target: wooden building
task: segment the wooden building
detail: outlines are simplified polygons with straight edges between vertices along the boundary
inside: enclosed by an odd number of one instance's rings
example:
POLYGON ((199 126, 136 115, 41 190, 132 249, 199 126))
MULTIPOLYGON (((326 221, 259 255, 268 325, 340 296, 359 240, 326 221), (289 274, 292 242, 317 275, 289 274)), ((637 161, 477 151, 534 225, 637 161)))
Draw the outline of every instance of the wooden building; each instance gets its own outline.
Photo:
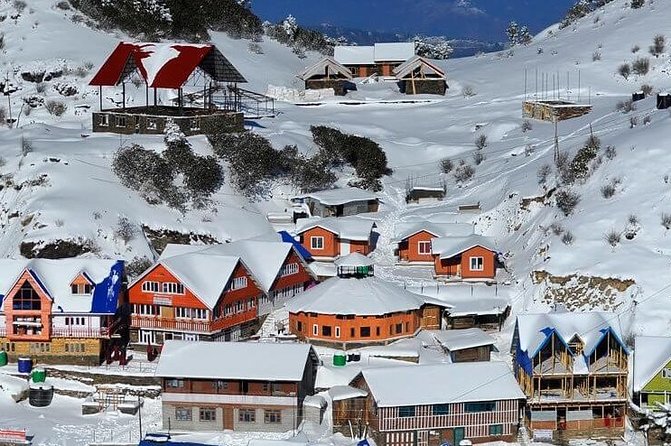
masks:
POLYGON ((402 64, 394 69, 393 72, 399 84, 400 92, 409 95, 425 94, 444 95, 448 88, 446 75, 444 71, 433 63, 422 57, 418 56, 414 56, 402 64))
POLYGON ((584 104, 576 104, 568 101, 552 100, 528 100, 523 102, 523 117, 528 118, 552 122, 556 122, 570 119, 585 115, 591 112, 593 106, 584 104))
POLYGON ((240 97, 237 84, 247 82, 244 78, 220 51, 212 44, 164 43, 140 43, 120 42, 88 84, 99 87, 100 111, 93 113, 93 131, 127 134, 139 133, 148 134, 163 134, 166 125, 169 120, 175 122, 186 135, 202 134, 214 128, 236 132, 244 130, 243 115, 240 111, 240 97), (143 85, 145 91, 139 90, 132 96, 144 96, 144 105, 127 105, 127 90, 138 84, 143 85), (116 103, 113 98, 104 98, 103 87, 120 87, 122 91, 120 103, 116 103), (172 98, 159 98, 159 92, 177 90, 178 94, 176 107, 170 104, 172 98), (187 95, 190 100, 198 99, 203 106, 191 106, 186 100, 187 95))
POLYGON ((447 306, 441 301, 409 292, 398 286, 374 277, 369 263, 361 260, 361 254, 350 254, 351 260, 337 266, 338 276, 327 280, 305 292, 296 299, 286 305, 289 312, 289 330, 299 338, 315 343, 349 349, 372 344, 384 344, 397 339, 414 336, 420 329, 442 329, 443 313, 447 306))
POLYGON ((472 235, 474 230, 473 225, 469 224, 453 223, 437 223, 424 220, 415 222, 402 222, 397 224, 395 228, 395 235, 392 243, 397 245, 395 253, 402 264, 429 264, 433 265, 435 261, 431 242, 433 238, 448 237, 464 237, 472 235))
POLYGON ((356 410, 350 412, 348 424, 357 425, 363 423, 369 426, 376 444, 383 446, 436 446, 446 443, 457 445, 465 438, 475 443, 495 441, 513 441, 516 437, 520 411, 524 402, 524 396, 507 365, 502 362, 473 362, 471 363, 444 364, 375 368, 364 369, 351 385, 366 392, 367 396, 358 398, 356 410))
POLYGON ((470 362, 489 361, 496 341, 493 337, 487 334, 479 328, 470 328, 466 329, 461 329, 434 331, 429 332, 432 336, 442 347, 453 363, 464 362, 470 362))
POLYGON ((570 436, 573 431, 578 435, 599 432, 603 435, 621 436, 624 427, 628 393, 628 350, 623 343, 617 315, 613 313, 599 312, 588 312, 576 313, 555 311, 550 313, 520 314, 517 318, 511 349, 515 374, 527 398, 526 420, 531 429, 543 429, 559 431, 565 436, 570 436))
POLYGON ((338 217, 351 216, 363 213, 378 212, 380 201, 376 195, 358 188, 351 188, 347 187, 325 190, 306 194, 292 198, 294 205, 294 213, 304 213, 311 217, 338 217))
POLYGON ((406 203, 411 204, 425 204, 443 201, 446 194, 446 186, 423 186, 413 185, 415 186, 408 187, 406 191, 406 203))
POLYGON ((415 46, 414 42, 393 42, 389 43, 376 43, 371 46, 336 46, 334 49, 334 60, 348 68, 354 77, 367 77, 376 75, 388 78, 393 78, 393 71, 404 62, 411 58, 415 55, 415 46))
POLYGON ((38 362, 47 363, 99 365, 107 354, 113 329, 114 316, 117 309, 125 277, 123 261, 117 260, 78 259, 44 259, 22 260, 0 259, 0 349, 4 349, 12 362, 21 357, 31 357, 38 362))
POLYGON ((335 94, 339 96, 345 95, 349 91, 357 88, 351 83, 352 75, 349 69, 339 63, 331 57, 327 56, 306 69, 298 77, 305 82, 305 89, 333 89, 335 94))
POLYGON ((192 342, 171 340, 165 343, 155 374, 162 382, 163 429, 195 431, 219 431, 223 430, 269 432, 284 432, 298 428, 303 418, 303 400, 314 393, 314 385, 319 359, 309 344, 285 343, 217 342, 192 342))
POLYGON ((373 251, 373 228, 375 224, 373 220, 354 217, 339 218, 331 217, 327 218, 310 218, 298 221, 296 234, 303 247, 309 251, 314 260, 332 261, 340 256, 344 256, 356 252, 366 255, 373 251))
POLYGON ((635 338, 632 379, 633 383, 633 402, 641 408, 659 411, 661 405, 671 403, 671 337, 658 337, 640 336, 635 338))
POLYGON ((434 259, 435 276, 440 277, 446 277, 450 279, 465 280, 475 280, 492 281, 496 279, 497 261, 497 254, 492 240, 484 236, 472 234, 464 237, 443 237, 431 239, 431 246, 434 259))

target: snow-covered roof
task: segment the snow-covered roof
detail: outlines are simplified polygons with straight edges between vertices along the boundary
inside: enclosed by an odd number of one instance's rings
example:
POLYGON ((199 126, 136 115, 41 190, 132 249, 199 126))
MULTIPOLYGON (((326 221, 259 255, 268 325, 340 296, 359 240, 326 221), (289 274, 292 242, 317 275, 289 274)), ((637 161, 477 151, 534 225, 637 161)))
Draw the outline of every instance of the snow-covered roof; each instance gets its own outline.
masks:
POLYGON ((244 78, 213 44, 166 43, 142 43, 120 42, 91 80, 89 85, 102 86, 112 86, 117 85, 124 80, 124 76, 128 76, 132 71, 127 69, 130 63, 130 68, 136 68, 150 88, 180 88, 188 79, 193 72, 199 67, 213 79, 222 82, 247 82, 244 78))
POLYGON ((671 337, 662 337, 643 336, 635 338, 634 353, 633 376, 633 388, 634 392, 639 392, 647 385, 649 381, 659 373, 671 360, 671 337))
POLYGON ((509 288, 500 286, 494 286, 483 284, 451 284, 437 287, 427 286, 423 287, 417 286, 407 286, 408 291, 436 298, 442 301, 450 307, 450 317, 458 317, 474 315, 495 315, 502 314, 510 304, 510 293, 509 288))
POLYGON ((412 58, 415 54, 415 46, 414 42, 392 42, 388 43, 374 43, 374 54, 375 62, 402 62, 412 58))
POLYGON ((309 344, 297 343, 230 342, 200 342, 168 340, 163 346, 155 374, 156 377, 213 379, 235 379, 281 381, 301 381, 312 348, 309 344))
POLYGON ((525 395, 521 390, 509 367, 504 362, 475 362, 471 363, 436 364, 401 367, 372 368, 363 370, 363 376, 378 407, 389 407, 470 402, 525 399, 525 395))
POLYGON ((372 46, 335 46, 334 51, 334 59, 341 64, 348 65, 373 65, 375 61, 375 48, 372 46))
POLYGON ((517 315, 517 329, 519 337, 519 347, 521 351, 526 352, 529 357, 533 357, 545 344, 554 332, 567 345, 576 336, 583 342, 583 355, 590 355, 609 330, 620 340, 622 339, 621 330, 618 315, 610 312, 565 312, 531 313, 517 315))
POLYGON ((333 206, 345 204, 353 202, 363 201, 378 200, 378 197, 374 194, 357 188, 345 187, 343 188, 338 188, 325 190, 301 195, 295 198, 311 198, 327 206, 333 206))
POLYGON ((196 252, 206 255, 240 257, 264 292, 269 292, 277 277, 287 257, 292 250, 292 244, 280 241, 278 236, 278 241, 262 240, 241 240, 223 244, 211 245, 182 245, 168 244, 158 260, 162 260, 183 253, 196 252))
POLYGON ((351 71, 333 58, 333 57, 327 56, 304 70, 298 77, 303 80, 307 80, 315 76, 324 76, 338 74, 347 79, 351 79, 352 77, 351 71))
POLYGON ((350 217, 325 217, 327 218, 314 217, 298 220, 296 233, 300 234, 316 227, 320 227, 332 233, 337 235, 342 239, 358 241, 366 241, 370 239, 371 232, 375 223, 373 220, 364 219, 354 216, 350 217))
POLYGON ((456 237, 465 237, 474 234, 474 225, 465 223, 441 223, 424 221, 418 222, 402 222, 397 224, 395 228, 395 234, 393 243, 398 243, 418 233, 423 231, 427 232, 435 237, 445 237, 449 236, 456 237))
POLYGON ((426 304, 430 304, 448 307, 445 303, 432 298, 408 292, 399 286, 375 277, 369 277, 360 279, 335 277, 328 279, 316 286, 302 293, 285 306, 291 313, 306 312, 325 314, 352 314, 361 316, 372 315, 380 315, 418 309, 426 304))
POLYGON ((493 337, 489 335, 479 328, 467 328, 469 329, 445 330, 432 330, 428 332, 446 349, 450 351, 456 351, 483 346, 494 345, 496 341, 493 337))
POLYGON ((353 252, 345 256, 337 258, 334 262, 337 267, 354 267, 373 266, 374 262, 371 258, 357 252, 353 252))
POLYGON ((114 313, 117 308, 123 273, 123 261, 112 259, 65 258, 67 259, 18 259, 0 259, 0 305, 24 272, 28 271, 53 302, 53 312, 76 313, 114 313), (71 283, 80 274, 87 278, 94 286, 93 294, 72 294, 71 283))
POLYGON ((432 253, 440 256, 441 259, 451 258, 462 253, 467 250, 477 246, 480 246, 495 253, 496 249, 494 242, 489 238, 481 235, 473 234, 465 237, 445 237, 435 238, 431 240, 432 253))
MULTIPOLYGON (((190 252, 161 259, 158 263, 164 267, 177 278, 180 282, 200 299, 208 308, 213 309, 217 303, 240 260, 239 256, 231 256, 208 254, 197 252, 190 252)), ((140 276, 134 283, 139 282, 144 276, 140 276)))
POLYGON ((357 388, 347 385, 338 385, 329 389, 328 392, 329 395, 333 401, 337 401, 367 396, 368 394, 365 390, 357 388))
POLYGON ((425 76, 434 79, 440 79, 444 80, 446 79, 444 71, 423 57, 415 55, 393 70, 393 72, 397 79, 403 79, 413 72, 418 69, 420 70, 420 76, 425 76))

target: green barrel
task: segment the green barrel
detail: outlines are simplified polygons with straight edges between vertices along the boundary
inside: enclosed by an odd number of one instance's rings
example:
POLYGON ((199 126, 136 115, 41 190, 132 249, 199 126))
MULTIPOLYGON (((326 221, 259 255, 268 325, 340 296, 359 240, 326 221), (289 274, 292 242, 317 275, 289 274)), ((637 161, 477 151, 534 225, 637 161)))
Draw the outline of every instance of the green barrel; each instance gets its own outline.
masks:
POLYGON ((346 356, 343 352, 338 352, 333 355, 333 365, 336 366, 345 366, 346 364, 346 356))
POLYGON ((41 383, 45 382, 47 375, 47 373, 45 369, 41 369, 37 368, 32 371, 31 378, 32 376, 32 381, 36 383, 41 383))
POLYGON ((6 351, 4 350, 0 350, 0 366, 4 366, 7 365, 8 361, 8 356, 6 351))

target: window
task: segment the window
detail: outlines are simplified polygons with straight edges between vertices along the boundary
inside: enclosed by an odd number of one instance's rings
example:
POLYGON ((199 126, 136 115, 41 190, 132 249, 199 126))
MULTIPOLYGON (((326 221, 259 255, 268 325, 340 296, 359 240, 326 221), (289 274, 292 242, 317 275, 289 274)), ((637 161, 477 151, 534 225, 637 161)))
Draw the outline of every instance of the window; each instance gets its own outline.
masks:
POLYGON ((234 278, 231 284, 230 289, 232 290, 239 289, 247 287, 247 277, 245 276, 241 276, 243 277, 238 277, 234 278))
POLYGON ((162 293, 175 294, 184 294, 184 287, 181 283, 171 282, 166 282, 162 283, 162 293))
POLYGON ((312 236, 310 239, 310 243, 311 249, 320 250, 324 249, 324 237, 320 236, 312 236))
POLYGON ((264 423, 267 424, 280 424, 281 422, 281 411, 279 410, 264 410, 264 423))
POLYGON ((333 336, 332 335, 332 327, 330 326, 322 326, 322 336, 329 337, 333 336))
POLYGON ((156 315, 160 312, 158 306, 154 305, 142 304, 134 304, 133 307, 133 313, 141 315, 156 315))
POLYGON ((666 379, 671 379, 671 369, 669 368, 664 368, 662 371, 662 377, 666 379))
POLYGON ((421 254, 431 254, 431 242, 429 241, 419 241, 418 244, 418 253, 421 254))
POLYGON ((402 323, 398 323, 396 324, 395 325, 395 329, 397 334, 403 332, 403 325, 402 323))
POLYGON ((360 327, 360 336, 363 337, 370 337, 371 333, 371 331, 370 327, 360 327))
POLYGON ((19 290, 15 295, 13 299, 13 310, 41 310, 41 300, 39 295, 32 287, 28 281, 25 281, 22 285, 19 290))
POLYGON ((490 425, 489 428, 489 435, 492 436, 499 436, 503 435, 503 425, 501 424, 496 424, 494 425, 490 425))
POLYGON ((205 422, 216 421, 216 410, 213 408, 200 408, 199 413, 199 418, 201 422, 205 422))
POLYGON ((88 295, 92 294, 93 290, 93 286, 89 284, 72 284, 71 287, 71 293, 77 295, 88 295))
POLYGON ((336 338, 340 338, 341 334, 341 330, 339 326, 336 326, 335 329, 335 336, 336 338))
POLYGON ((126 120, 126 116, 116 116, 116 127, 126 127, 127 123, 126 120))
POLYGON ((484 258, 482 257, 470 257, 470 270, 473 271, 483 271, 484 269, 484 258))
POLYGON ((464 403, 464 411, 468 413, 481 412, 490 412, 495 410, 496 402, 479 402, 475 403, 464 403))
POLYGON ((400 406, 398 412, 398 416, 402 418, 405 417, 414 417, 415 415, 415 406, 400 406))
POLYGON ((175 419, 178 421, 191 421, 192 419, 192 412, 191 408, 181 407, 176 407, 175 410, 175 419))
POLYGON ((280 274, 281 277, 292 275, 297 273, 299 269, 298 263, 290 263, 283 266, 281 271, 280 274))
POLYGON ((105 127, 109 126, 109 116, 105 114, 100 114, 99 117, 99 125, 101 126, 105 126, 105 127))
POLYGON ((206 320, 208 317, 208 311, 204 309, 189 308, 179 307, 175 307, 175 318, 192 319, 197 319, 206 320))
POLYGON ((302 332, 303 330, 303 325, 301 321, 297 321, 297 326, 296 324, 297 330, 298 332, 302 332))
POLYGON ((378 336, 379 338, 380 334, 380 327, 378 327, 380 326, 376 327, 376 336, 378 336))
POLYGON ((227 390, 228 388, 228 382, 226 381, 219 380, 215 381, 215 386, 217 390, 227 390))
POLYGON ((149 130, 156 130, 158 127, 158 122, 156 118, 147 118, 147 123, 146 128, 149 130))
POLYGON ((355 336, 355 328, 350 328, 350 337, 354 338, 355 336))
POLYGON ((159 292, 159 282, 151 281, 144 281, 142 284, 142 291, 145 292, 159 292))
POLYGON ((448 415, 449 413, 449 405, 447 404, 437 404, 433 405, 432 410, 433 415, 448 415))
POLYGON ((318 326, 317 324, 313 324, 313 328, 312 332, 313 336, 317 336, 319 332, 318 330, 318 326))
POLYGON ((239 422, 250 423, 254 423, 256 420, 256 413, 255 409, 239 409, 238 414, 238 420, 239 422))
POLYGON ((184 381, 180 379, 168 379, 165 381, 167 389, 168 388, 180 388, 184 387, 184 381))

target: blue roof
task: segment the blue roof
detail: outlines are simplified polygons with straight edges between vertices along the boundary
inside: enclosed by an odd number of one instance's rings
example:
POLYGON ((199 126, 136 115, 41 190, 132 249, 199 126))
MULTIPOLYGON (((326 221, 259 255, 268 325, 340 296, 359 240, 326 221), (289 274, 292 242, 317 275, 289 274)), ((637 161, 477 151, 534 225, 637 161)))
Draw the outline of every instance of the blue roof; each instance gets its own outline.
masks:
POLYGON ((303 259, 307 261, 312 260, 312 257, 309 251, 299 242, 295 240, 293 236, 286 231, 280 231, 279 233, 283 242, 293 243, 292 244, 296 250, 303 258, 303 259))

